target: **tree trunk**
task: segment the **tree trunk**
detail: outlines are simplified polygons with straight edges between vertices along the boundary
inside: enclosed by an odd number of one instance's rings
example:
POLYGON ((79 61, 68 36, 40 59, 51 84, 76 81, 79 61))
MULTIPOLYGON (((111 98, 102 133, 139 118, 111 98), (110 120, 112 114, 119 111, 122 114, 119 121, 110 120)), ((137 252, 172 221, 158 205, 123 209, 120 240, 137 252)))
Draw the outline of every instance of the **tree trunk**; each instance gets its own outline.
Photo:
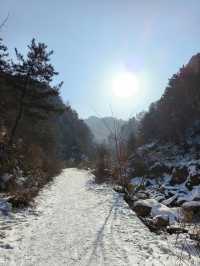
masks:
POLYGON ((9 142, 9 146, 11 146, 13 143, 14 138, 16 133, 16 131, 21 120, 23 115, 23 110, 24 106, 23 101, 24 103, 24 98, 25 98, 28 86, 29 78, 29 74, 28 74, 26 79, 25 82, 21 96, 19 103, 19 108, 15 121, 14 125, 11 131, 9 142))

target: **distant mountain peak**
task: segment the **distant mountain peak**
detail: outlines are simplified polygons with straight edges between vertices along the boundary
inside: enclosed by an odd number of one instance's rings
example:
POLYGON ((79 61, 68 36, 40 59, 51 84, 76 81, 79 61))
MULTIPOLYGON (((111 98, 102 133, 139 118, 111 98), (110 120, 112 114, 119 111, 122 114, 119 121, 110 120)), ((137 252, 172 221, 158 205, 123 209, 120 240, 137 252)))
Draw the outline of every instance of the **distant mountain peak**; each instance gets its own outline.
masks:
POLYGON ((94 136, 97 143, 100 143, 107 142, 110 135, 112 133, 115 131, 115 128, 116 124, 119 130, 120 130, 122 126, 126 123, 124 120, 115 118, 113 117, 106 117, 100 118, 95 116, 91 116, 87 119, 85 119, 85 122, 88 126, 92 132, 94 136))

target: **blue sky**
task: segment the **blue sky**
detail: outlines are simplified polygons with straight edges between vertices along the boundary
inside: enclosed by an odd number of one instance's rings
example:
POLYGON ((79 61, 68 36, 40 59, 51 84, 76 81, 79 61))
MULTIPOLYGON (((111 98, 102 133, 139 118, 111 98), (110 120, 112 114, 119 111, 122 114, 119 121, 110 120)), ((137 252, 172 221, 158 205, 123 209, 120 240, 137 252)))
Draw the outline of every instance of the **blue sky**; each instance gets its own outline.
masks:
POLYGON ((3 20, 9 12, 9 20, 0 33, 12 54, 14 47, 25 53, 27 45, 33 36, 38 40, 47 44, 54 52, 52 61, 59 73, 59 80, 65 81, 61 93, 65 102, 69 101, 82 118, 92 115, 111 116, 111 108, 115 116, 126 119, 147 108, 151 102, 157 100, 162 94, 171 75, 177 72, 182 65, 187 63, 192 55, 200 52, 200 0, 194 0, 117 0, 24 0, 1 0, 0 19, 3 20), (140 88, 136 95, 127 99, 116 98, 113 94, 111 88, 111 79, 125 70, 131 71, 139 78, 140 88))

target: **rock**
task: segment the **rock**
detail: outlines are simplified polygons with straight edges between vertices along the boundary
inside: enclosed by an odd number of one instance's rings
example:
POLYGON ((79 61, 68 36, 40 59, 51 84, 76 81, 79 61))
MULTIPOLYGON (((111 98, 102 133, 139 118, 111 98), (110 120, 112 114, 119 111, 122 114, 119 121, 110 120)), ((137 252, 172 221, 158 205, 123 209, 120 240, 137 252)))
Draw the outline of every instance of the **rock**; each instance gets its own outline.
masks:
POLYGON ((156 215, 158 216, 156 216, 153 218, 153 222, 156 226, 160 228, 165 227, 169 225, 169 220, 168 216, 156 215))
POLYGON ((162 204, 155 206, 152 208, 151 215, 153 217, 160 215, 164 217, 168 218, 170 224, 173 224, 179 221, 181 221, 182 217, 180 210, 180 208, 170 208, 162 204))
POLYGON ((4 232, 0 232, 0 237, 1 239, 6 237, 6 233, 4 232))
POLYGON ((5 173, 5 174, 1 176, 0 180, 5 183, 7 183, 12 177, 13 176, 7 173, 5 173))
POLYGON ((11 204, 5 200, 3 199, 1 200, 0 201, 0 210, 2 214, 7 215, 8 215, 11 210, 11 204))
POLYGON ((159 163, 155 163, 152 167, 151 165, 150 171, 150 175, 154 176, 155 177, 159 177, 166 173, 169 173, 171 169, 164 164, 159 163))
POLYGON ((189 223, 191 223, 193 220, 193 211, 188 209, 187 210, 183 209, 183 215, 184 219, 183 217, 184 222, 189 223))
POLYGON ((156 233, 160 233, 160 229, 163 229, 161 228, 160 228, 154 224, 153 219, 149 218, 140 218, 144 224, 148 227, 151 232, 156 233))
POLYGON ((189 234, 191 239, 197 241, 199 244, 200 242, 200 235, 198 231, 195 235, 195 233, 191 233, 189 234))
POLYGON ((191 202, 186 202, 182 204, 182 208, 186 210, 190 209, 189 210, 199 211, 200 213, 200 201, 189 201, 191 202))
POLYGON ((187 181, 185 185, 189 191, 192 191, 193 187, 193 185, 189 182, 191 181, 187 181))
POLYGON ((187 179, 189 172, 188 174, 188 170, 186 166, 185 166, 181 168, 174 168, 172 172, 172 177, 170 183, 171 185, 180 184, 184 183, 187 179))
POLYGON ((177 198, 177 194, 175 194, 169 198, 164 200, 163 202, 162 200, 162 204, 164 204, 164 205, 172 207, 175 206, 175 202, 177 198))
POLYGON ((191 188, 192 190, 193 186, 197 186, 200 185, 200 176, 199 165, 197 164, 194 164, 190 165, 188 169, 189 171, 189 177, 187 182, 186 185, 190 190, 191 188))
POLYGON ((146 183, 146 179, 143 177, 135 177, 131 179, 129 184, 128 185, 129 189, 130 187, 129 191, 131 190, 137 192, 135 191, 140 191, 145 189, 146 183))
POLYGON ((188 233, 188 230, 187 229, 175 226, 168 226, 167 228, 167 232, 170 234, 177 234, 184 233, 188 233))
POLYGON ((152 186, 152 185, 151 181, 147 180, 146 183, 146 187, 152 186))
POLYGON ((182 204, 182 207, 185 221, 187 222, 191 222, 195 219, 196 219, 200 218, 200 202, 198 201, 192 201, 190 202, 186 202, 182 204))
POLYGON ((125 191, 124 187, 120 186, 116 186, 118 185, 114 186, 113 190, 119 193, 125 193, 125 191))
POLYGON ((134 206, 134 210, 138 216, 145 217, 149 216, 151 212, 151 207, 147 206, 137 205, 138 206, 134 206))
POLYGON ((149 198, 149 194, 147 192, 143 191, 142 192, 140 191, 138 192, 134 195, 138 198, 136 199, 148 199, 149 198))
POLYGON ((193 175, 189 177, 189 181, 188 181, 190 185, 190 186, 194 187, 192 186, 196 186, 200 185, 200 175, 198 174, 194 175, 193 175))
POLYGON ((133 207, 134 205, 134 200, 133 199, 129 194, 125 193, 124 195, 124 199, 132 210, 133 209, 135 208, 133 207))
POLYGON ((0 185, 1 189, 5 190, 10 191, 16 188, 17 184, 16 185, 16 180, 14 176, 10 174, 7 173, 3 175, 0 178, 0 185))
POLYGON ((149 216, 151 214, 152 206, 154 206, 158 204, 159 204, 156 200, 152 199, 146 199, 144 200, 139 200, 135 202, 134 206, 134 210, 138 216, 145 217, 149 216))

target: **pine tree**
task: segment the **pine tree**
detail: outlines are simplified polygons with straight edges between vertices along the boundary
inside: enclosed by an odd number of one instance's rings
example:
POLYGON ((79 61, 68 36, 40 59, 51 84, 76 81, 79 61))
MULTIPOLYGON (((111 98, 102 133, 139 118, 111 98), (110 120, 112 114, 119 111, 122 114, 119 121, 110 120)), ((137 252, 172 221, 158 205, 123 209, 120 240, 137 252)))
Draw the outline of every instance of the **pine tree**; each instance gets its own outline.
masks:
POLYGON ((17 59, 17 63, 12 63, 13 74, 15 75, 16 79, 16 87, 19 92, 20 96, 19 97, 18 110, 15 121, 13 127, 11 131, 10 140, 11 145, 16 134, 17 129, 23 117, 27 117, 33 120, 47 119, 50 113, 55 113, 61 111, 60 108, 56 108, 56 100, 54 100, 59 94, 59 90, 62 85, 62 83, 52 88, 50 84, 54 76, 58 74, 50 62, 50 58, 54 51, 47 52, 47 46, 43 43, 36 43, 35 39, 32 39, 31 43, 28 47, 28 51, 26 59, 16 48, 15 50, 17 59))
POLYGON ((7 47, 3 44, 3 41, 1 37, 0 40, 0 72, 9 72, 10 70, 10 66, 8 58, 8 51, 7 47))

